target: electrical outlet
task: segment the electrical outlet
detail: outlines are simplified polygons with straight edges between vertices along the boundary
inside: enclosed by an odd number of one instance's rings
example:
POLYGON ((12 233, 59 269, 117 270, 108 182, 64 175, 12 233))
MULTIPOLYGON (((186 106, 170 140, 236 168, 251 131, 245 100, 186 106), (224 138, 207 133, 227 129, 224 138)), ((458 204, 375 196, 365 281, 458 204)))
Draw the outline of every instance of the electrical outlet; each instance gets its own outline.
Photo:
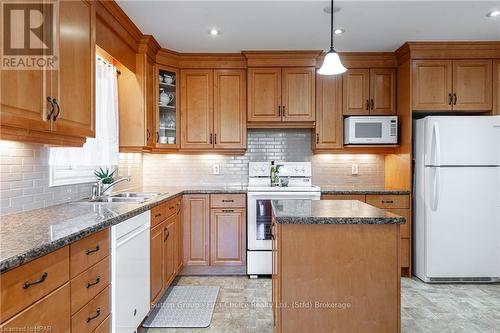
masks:
POLYGON ((213 174, 215 175, 219 175, 220 173, 220 165, 218 164, 213 164, 213 174))
POLYGON ((354 175, 358 175, 359 173, 359 169, 358 164, 352 164, 351 167, 351 174, 354 175))

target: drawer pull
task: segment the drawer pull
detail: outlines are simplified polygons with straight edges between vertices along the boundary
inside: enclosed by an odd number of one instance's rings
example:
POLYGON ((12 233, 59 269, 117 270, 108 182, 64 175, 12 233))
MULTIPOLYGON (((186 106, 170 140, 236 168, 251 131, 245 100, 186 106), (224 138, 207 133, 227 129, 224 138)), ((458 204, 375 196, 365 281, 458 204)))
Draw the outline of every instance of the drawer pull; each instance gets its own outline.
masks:
POLYGON ((234 202, 234 199, 223 199, 222 202, 228 202, 226 203, 234 202))
POLYGON ((87 283, 87 287, 86 287, 87 289, 93 286, 99 284, 97 283, 101 283, 100 282, 101 277, 99 275, 95 280, 94 282, 89 282, 87 283))
POLYGON ((86 322, 88 323, 93 320, 99 317, 101 313, 101 309, 99 308, 97 308, 96 313, 95 315, 92 315, 87 318, 86 322))
POLYGON ((48 273, 46 272, 44 272, 42 276, 38 279, 32 282, 26 281, 23 285, 23 289, 26 289, 33 285, 39 284, 44 282, 48 276, 48 273))
POLYGON ((170 206, 169 208, 170 210, 175 209, 175 206, 170 206))
POLYGON ((157 213, 159 214, 155 214, 154 217, 155 218, 161 217, 161 213, 157 213))
POLYGON ((382 203, 387 204, 391 204, 395 202, 392 200, 382 200, 382 203))
POLYGON ((100 249, 99 245, 98 245, 93 249, 88 249, 87 248, 86 255, 90 255, 91 254, 99 251, 100 249))
POLYGON ((235 211, 232 209, 223 209, 222 212, 229 213, 231 213, 235 211))

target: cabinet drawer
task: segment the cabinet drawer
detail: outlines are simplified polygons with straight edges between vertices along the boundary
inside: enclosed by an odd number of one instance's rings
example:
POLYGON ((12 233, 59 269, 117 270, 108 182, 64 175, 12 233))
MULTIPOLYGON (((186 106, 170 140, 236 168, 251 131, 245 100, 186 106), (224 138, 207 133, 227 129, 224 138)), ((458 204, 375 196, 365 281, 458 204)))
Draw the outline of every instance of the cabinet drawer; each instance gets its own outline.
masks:
POLYGON ((212 208, 218 208, 235 207, 246 208, 246 198, 245 194, 211 194, 210 197, 210 204, 212 208))
POLYGON ((325 194, 321 196, 322 201, 323 200, 357 200, 363 202, 365 202, 366 198, 366 196, 361 194, 346 195, 336 194, 325 194))
POLYGON ((92 299, 100 292, 109 285, 110 263, 110 258, 109 256, 71 280, 71 313, 73 314, 81 308, 92 299))
POLYGON ((166 219, 167 215, 166 210, 166 203, 159 204, 161 205, 156 206, 151 209, 151 227, 153 227, 157 225, 166 219))
POLYGON ((110 333, 111 331, 111 313, 96 329, 93 333, 110 333))
POLYGON ((90 333, 94 331, 106 318, 110 313, 110 287, 108 286, 85 306, 71 317, 71 326, 72 332, 85 333, 90 333))
POLYGON ((397 215, 405 217, 406 221, 405 223, 400 225, 400 237, 403 238, 410 238, 411 219, 410 214, 410 210, 408 209, 386 209, 386 211, 393 213, 397 215))
POLYGON ((401 267, 409 267, 410 265, 410 239, 403 238, 401 239, 400 240, 400 259, 401 267))
POLYGON ((0 322, 3 322, 28 306, 34 303, 69 280, 69 247, 67 246, 23 265, 5 273, 0 276, 1 295, 0 322))
POLYGON ((69 284, 66 284, 61 287, 24 310, 0 326, 0 332, 36 332, 41 331, 64 333, 69 333, 71 318, 70 309, 68 305, 70 301, 70 291, 69 284), (48 328, 43 331, 41 328, 48 328), (39 331, 35 329, 40 327, 39 331))
POLYGON ((110 246, 109 241, 109 229, 105 229, 70 245, 70 250, 71 254, 70 258, 71 270, 71 277, 74 277, 109 255, 109 250, 110 246))
POLYGON ((383 208, 395 208, 408 209, 410 204, 408 195, 366 195, 366 203, 367 203, 376 207, 383 208))
POLYGON ((176 214, 179 209, 179 207, 178 205, 180 201, 181 197, 180 197, 170 200, 165 203, 166 207, 166 218, 167 218, 175 214, 176 214))

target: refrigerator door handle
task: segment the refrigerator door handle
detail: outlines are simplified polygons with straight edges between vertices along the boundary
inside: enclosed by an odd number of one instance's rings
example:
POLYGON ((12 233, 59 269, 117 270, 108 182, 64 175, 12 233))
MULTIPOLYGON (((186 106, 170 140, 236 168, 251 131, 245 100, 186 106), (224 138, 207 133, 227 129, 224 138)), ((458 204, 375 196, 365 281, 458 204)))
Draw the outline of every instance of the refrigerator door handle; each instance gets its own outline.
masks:
POLYGON ((433 152, 433 155, 434 161, 431 161, 431 165, 435 165, 439 166, 440 164, 440 148, 441 144, 440 143, 440 139, 439 128, 438 123, 434 123, 433 126, 433 135, 432 142, 433 148, 432 146, 431 152, 433 152))
POLYGON ((434 173, 435 171, 433 186, 433 198, 432 205, 431 207, 432 211, 436 211, 439 203, 440 182, 440 168, 438 167, 434 167, 434 173))

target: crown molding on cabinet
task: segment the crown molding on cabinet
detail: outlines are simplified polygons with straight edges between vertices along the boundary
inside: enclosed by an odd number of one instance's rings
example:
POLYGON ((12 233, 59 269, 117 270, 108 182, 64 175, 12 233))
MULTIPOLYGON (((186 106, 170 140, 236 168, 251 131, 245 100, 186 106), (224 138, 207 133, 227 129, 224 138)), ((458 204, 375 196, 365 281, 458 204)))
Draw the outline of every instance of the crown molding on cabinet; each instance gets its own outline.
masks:
POLYGON ((317 50, 310 50, 306 51, 241 51, 242 55, 246 58, 248 67, 311 67, 316 66, 317 58, 324 52, 317 50))
POLYGON ((156 55, 161 48, 161 46, 160 45, 152 35, 143 35, 143 36, 139 42, 138 47, 138 52, 142 54, 147 54, 151 59, 151 60, 155 61, 156 55))

